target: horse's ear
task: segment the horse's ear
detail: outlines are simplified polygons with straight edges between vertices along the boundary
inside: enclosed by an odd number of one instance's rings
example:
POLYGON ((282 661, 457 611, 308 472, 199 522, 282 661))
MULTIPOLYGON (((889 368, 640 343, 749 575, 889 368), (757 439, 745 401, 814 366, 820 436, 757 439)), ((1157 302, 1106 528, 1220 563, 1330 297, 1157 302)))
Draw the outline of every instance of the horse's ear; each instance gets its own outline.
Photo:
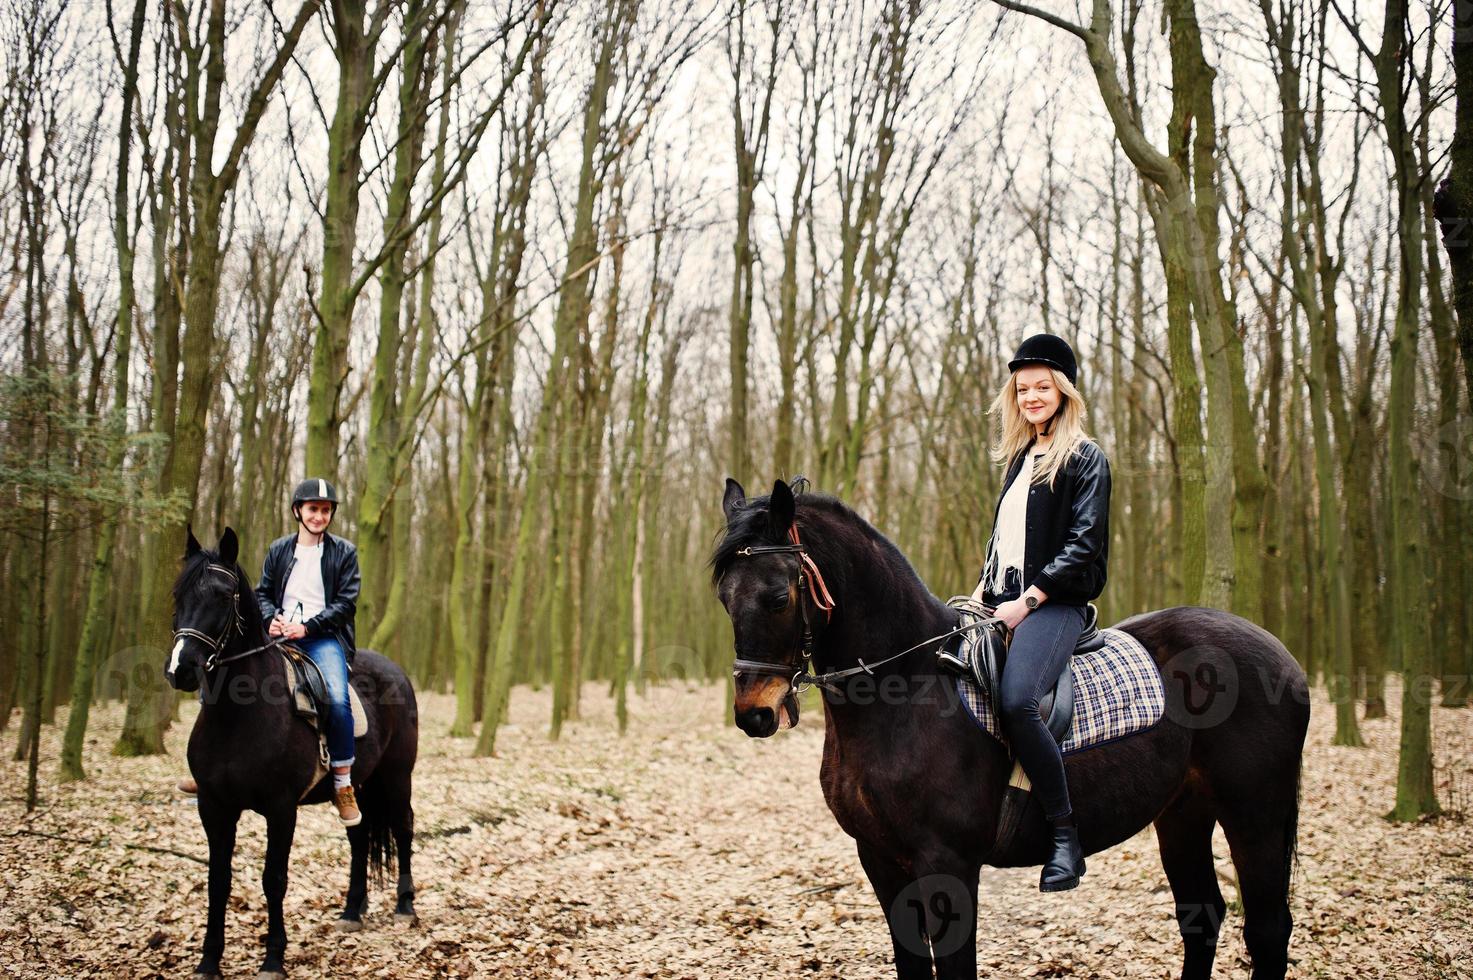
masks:
POLYGON ((722 505, 725 516, 729 521, 735 512, 745 506, 746 502, 745 492, 741 484, 728 476, 726 482, 722 505))
POLYGON ((186 524, 186 559, 203 550, 201 545, 192 533, 192 525, 186 524))
POLYGON ((231 527, 227 526, 221 537, 218 548, 219 554, 223 564, 231 566, 236 564, 238 556, 239 542, 236 534, 231 527))
POLYGON ((795 512, 795 500, 790 487, 779 478, 774 484, 769 503, 769 521, 772 532, 777 536, 785 536, 793 523, 795 512))

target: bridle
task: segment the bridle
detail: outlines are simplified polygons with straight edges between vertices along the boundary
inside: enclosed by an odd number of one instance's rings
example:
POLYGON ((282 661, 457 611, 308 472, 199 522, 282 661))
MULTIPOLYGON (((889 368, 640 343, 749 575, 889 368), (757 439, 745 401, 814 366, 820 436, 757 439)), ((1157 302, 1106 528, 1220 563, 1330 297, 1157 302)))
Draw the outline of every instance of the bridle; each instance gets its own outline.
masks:
POLYGON ((784 545, 757 545, 744 547, 735 553, 742 558, 766 554, 794 554, 798 555, 797 584, 798 598, 803 626, 801 664, 795 667, 778 663, 737 658, 734 663, 733 676, 739 678, 743 673, 773 675, 787 678, 795 692, 802 682, 813 683, 812 667, 814 636, 804 595, 810 591, 815 606, 824 613, 825 623, 830 622, 835 604, 816 564, 802 543, 795 525, 790 525, 788 537, 791 543, 784 545))
POLYGON ((263 645, 221 657, 232 632, 243 637, 245 633, 245 624, 239 608, 239 578, 234 569, 211 561, 206 570, 220 573, 230 579, 232 587, 231 616, 216 637, 188 626, 177 628, 172 632, 176 643, 185 638, 192 638, 207 645, 212 651, 201 668, 203 673, 209 673, 221 665, 238 660, 280 645, 283 641, 280 637, 263 645))
POLYGON ((789 527, 789 544, 748 546, 734 552, 739 558, 770 554, 796 554, 798 558, 797 582, 803 626, 801 661, 796 665, 736 658, 733 665, 733 678, 739 678, 744 674, 780 676, 788 680, 793 694, 800 694, 813 685, 835 694, 843 693, 836 683, 860 674, 873 675, 875 668, 884 666, 928 645, 998 621, 994 618, 978 620, 922 641, 898 653, 868 665, 861 659, 856 667, 816 674, 813 672, 814 638, 804 594, 809 593, 815 606, 824 613, 825 623, 829 622, 836 605, 816 564, 801 540, 795 523, 789 527))

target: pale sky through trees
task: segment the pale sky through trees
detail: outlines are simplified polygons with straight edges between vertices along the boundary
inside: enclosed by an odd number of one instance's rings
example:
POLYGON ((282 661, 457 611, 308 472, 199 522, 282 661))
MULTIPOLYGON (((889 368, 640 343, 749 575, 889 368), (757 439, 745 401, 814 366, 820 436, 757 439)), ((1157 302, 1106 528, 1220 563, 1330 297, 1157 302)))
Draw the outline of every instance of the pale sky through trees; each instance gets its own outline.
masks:
MULTIPOLYGON (((1062 333, 1082 333, 1078 346, 1091 350, 1109 261, 1108 188, 1115 143, 1076 38, 984 3, 929 5, 918 34, 928 39, 898 136, 897 154, 945 145, 941 161, 922 194, 901 262, 902 288, 884 314, 882 349, 902 329, 924 350, 939 350, 939 313, 959 289, 957 258, 971 203, 985 216, 979 290, 995 293, 992 313, 1003 336, 1015 339, 1039 327, 1040 296, 1046 287, 1062 333), (1045 209, 1050 260, 1046 285, 1039 282, 1041 239, 1028 229, 1029 213, 1045 209)), ((720 327, 731 260, 731 78, 719 5, 650 7, 644 20, 666 29, 679 17, 701 41, 674 77, 641 138, 627 182, 631 244, 626 257, 626 287, 632 297, 647 283, 651 183, 672 202, 680 231, 672 316, 710 318, 687 350, 692 393, 720 386, 725 339, 720 327)), ((249 153, 246 173, 232 203, 220 327, 229 336, 245 314, 236 286, 242 244, 257 235, 298 247, 282 308, 300 307, 305 282, 301 269, 320 253, 320 207, 335 63, 319 26, 311 27, 249 153)), ((1204 26, 1208 60, 1218 68, 1219 121, 1232 171, 1223 175, 1226 209, 1247 216, 1246 276, 1264 276, 1258 258, 1275 255, 1278 220, 1277 102, 1257 5, 1239 2, 1213 12, 1204 26)), ((53 96, 66 105, 64 147, 100 114, 100 142, 82 237, 87 303, 104 312, 114 295, 107 181, 112 164, 119 70, 110 50, 99 4, 69 10, 69 48, 79 60, 53 96)), ((568 197, 577 163, 577 113, 587 65, 586 6, 568 5, 548 62, 551 173, 536 183, 526 298, 551 297, 567 235, 559 204, 568 197)), ((1346 178, 1356 133, 1363 141, 1361 184, 1347 226, 1353 251, 1384 253, 1387 228, 1386 165, 1369 89, 1372 78, 1344 28, 1331 17, 1327 83, 1333 141, 1322 158, 1332 201, 1346 178)), ((752 375, 757 419, 774 402, 770 316, 779 253, 778 222, 786 219, 796 163, 794 143, 803 96, 790 50, 777 89, 766 173, 758 194, 754 230, 759 258, 752 375)), ((463 189, 449 198, 434 300, 446 334, 441 367, 459 346, 476 308, 462 227, 485 239, 484 210, 495 197, 501 141, 493 122, 463 189)), ((394 115, 391 90, 382 97, 364 154, 369 172, 360 217, 360 254, 377 248, 394 115)), ((1169 108, 1158 10, 1143 10, 1138 38, 1146 128, 1158 141, 1169 108)), ((842 120, 830 104, 820 137, 815 225, 820 266, 833 262, 835 128, 842 120)), ((227 63, 235 101, 246 73, 273 45, 267 18, 253 6, 231 29, 227 63)), ((857 6, 845 14, 824 3, 821 20, 847 20, 839 45, 822 53, 831 73, 842 75, 844 57, 869 35, 857 6)), ((356 375, 366 369, 377 300, 371 283, 358 305, 351 359, 356 375)), ((530 365, 544 360, 551 305, 543 301, 529 311, 541 341, 525 334, 520 356, 530 365)), ((1358 254, 1349 260, 1342 288, 1347 307, 1379 288, 1358 254)), ((495 31, 493 8, 473 4, 460 43, 468 50, 495 31)), ((144 50, 141 100, 157 124, 150 34, 144 50)), ((456 94, 460 122, 476 112, 485 90, 473 84, 456 94)), ((1439 50, 1433 91, 1445 100, 1450 76, 1446 56, 1439 50)), ((493 46, 472 73, 498 75, 502 46, 493 46)), ((1245 283, 1239 311, 1249 332, 1256 316, 1245 283)), ((8 326, 0 357, 14 361, 18 332, 8 326)), ((1137 178, 1121 158, 1114 179, 1133 188, 1137 178)), ((153 246, 146 220, 140 234, 140 268, 153 246)), ((1450 107, 1435 112, 1434 133, 1450 129, 1450 107)), ((799 48, 812 47, 812 27, 793 32, 799 48)), ((222 134, 231 133, 234 100, 227 100, 222 134)), ((61 243, 54 235, 48 249, 55 272, 61 243)), ((1147 274, 1159 287, 1159 261, 1147 260, 1147 274)), ((519 372, 519 384, 535 384, 536 372, 519 372)), ((289 346, 275 352, 282 358, 306 354, 289 346)), ((855 83, 840 76, 838 98, 855 83)), ((146 375, 135 368, 133 385, 146 385, 146 375)))

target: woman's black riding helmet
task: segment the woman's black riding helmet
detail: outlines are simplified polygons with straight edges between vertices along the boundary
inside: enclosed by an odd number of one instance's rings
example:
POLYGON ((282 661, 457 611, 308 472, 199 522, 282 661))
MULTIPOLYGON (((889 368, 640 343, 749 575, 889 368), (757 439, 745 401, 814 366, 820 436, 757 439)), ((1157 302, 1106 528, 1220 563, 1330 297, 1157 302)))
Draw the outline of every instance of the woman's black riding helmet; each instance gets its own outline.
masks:
POLYGON ((1045 333, 1031 336, 1025 339, 1008 365, 1010 371, 1015 371, 1027 364, 1037 363, 1052 367, 1062 372, 1071 384, 1077 385, 1077 361, 1071 346, 1061 337, 1045 333))
POLYGON ((335 487, 325 479, 317 478, 309 478, 300 482, 294 491, 291 502, 291 513, 300 522, 300 508, 302 504, 311 501, 329 502, 332 506, 332 512, 334 516, 339 503, 335 487))

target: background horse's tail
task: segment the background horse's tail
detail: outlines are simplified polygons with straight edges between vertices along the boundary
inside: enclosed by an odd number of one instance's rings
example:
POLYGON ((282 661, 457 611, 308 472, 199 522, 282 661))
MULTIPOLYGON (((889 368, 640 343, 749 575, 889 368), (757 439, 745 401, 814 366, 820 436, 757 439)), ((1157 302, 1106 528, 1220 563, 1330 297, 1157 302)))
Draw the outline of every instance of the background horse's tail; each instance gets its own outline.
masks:
POLYGON ((371 800, 360 798, 364 824, 367 830, 369 864, 376 885, 383 883, 385 870, 393 865, 396 851, 389 810, 377 797, 371 800))

